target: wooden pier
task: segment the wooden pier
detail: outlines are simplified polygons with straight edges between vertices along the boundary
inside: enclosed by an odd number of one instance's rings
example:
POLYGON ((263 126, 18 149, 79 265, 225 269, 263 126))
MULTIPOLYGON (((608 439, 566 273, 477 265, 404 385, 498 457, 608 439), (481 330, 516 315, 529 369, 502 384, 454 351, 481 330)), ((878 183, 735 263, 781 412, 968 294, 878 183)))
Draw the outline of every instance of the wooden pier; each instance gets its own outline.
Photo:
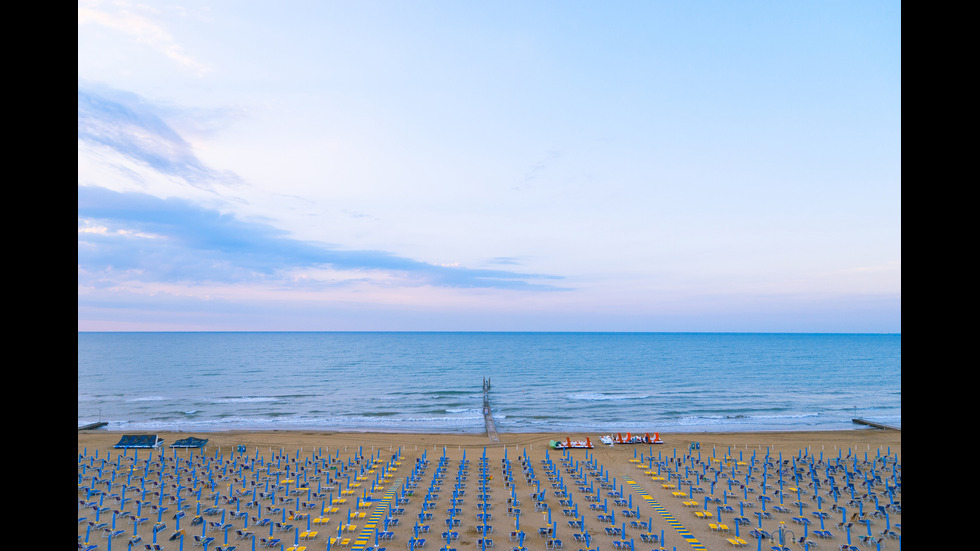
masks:
POLYGON ((92 430, 100 428, 109 424, 106 422, 96 422, 78 427, 78 431, 87 430, 92 430))
POLYGON ((889 430, 893 430, 900 431, 900 428, 887 425, 870 421, 864 419, 856 418, 851 419, 854 423, 869 426, 878 429, 889 430))
POLYGON ((484 393, 483 404, 483 412, 487 435, 491 442, 499 442, 499 440, 492 415, 489 401, 490 379, 486 378, 483 382, 483 389, 484 393))

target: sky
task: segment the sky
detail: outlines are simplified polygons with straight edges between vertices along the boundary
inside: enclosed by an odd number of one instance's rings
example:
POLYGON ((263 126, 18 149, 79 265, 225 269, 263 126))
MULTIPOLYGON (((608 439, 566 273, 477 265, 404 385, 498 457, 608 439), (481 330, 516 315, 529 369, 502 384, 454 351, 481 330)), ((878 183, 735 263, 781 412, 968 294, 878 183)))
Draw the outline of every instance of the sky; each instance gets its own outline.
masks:
POLYGON ((564 331, 901 332, 901 4, 893 1, 751 2, 586 1, 566 0, 472 2, 443 0, 130 2, 81 0, 78 7, 78 331, 564 331))

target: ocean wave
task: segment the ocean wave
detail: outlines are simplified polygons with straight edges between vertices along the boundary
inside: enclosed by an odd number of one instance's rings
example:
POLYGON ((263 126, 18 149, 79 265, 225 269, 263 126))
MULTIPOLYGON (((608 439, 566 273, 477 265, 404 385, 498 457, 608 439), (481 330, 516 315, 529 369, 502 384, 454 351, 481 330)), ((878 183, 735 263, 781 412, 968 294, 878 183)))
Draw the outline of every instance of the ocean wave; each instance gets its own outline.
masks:
POLYGON ((249 403, 272 402, 277 401, 278 398, 269 396, 242 396, 240 397, 226 397, 214 399, 213 402, 222 404, 233 403, 249 403))
POLYGON ((572 400, 591 401, 619 401, 632 400, 649 399, 651 395, 619 395, 594 392, 587 392, 583 393, 571 393, 566 395, 567 398, 572 400))
POLYGON ((307 429, 368 431, 483 432, 481 381, 492 375, 494 383, 490 398, 499 432, 541 431, 558 434, 602 435, 611 431, 654 432, 861 429, 850 420, 857 417, 901 425, 901 338, 880 336, 497 334, 149 334, 79 334, 77 410, 80 418, 109 421, 111 430, 162 430, 307 429), (361 377, 373 382, 370 392, 338 393, 339 383, 361 377), (869 359, 878 358, 873 385, 861 369, 840 369, 869 359), (227 350, 229 346, 246 346, 252 359, 215 353, 202 360, 200 353, 227 350), (197 372, 206 364, 208 373, 222 373, 221 381, 197 372), (280 358, 282 350, 294 351, 286 368, 280 358), (138 372, 133 369, 131 357, 142 357, 138 372), (393 346, 378 345, 393 340, 393 346))

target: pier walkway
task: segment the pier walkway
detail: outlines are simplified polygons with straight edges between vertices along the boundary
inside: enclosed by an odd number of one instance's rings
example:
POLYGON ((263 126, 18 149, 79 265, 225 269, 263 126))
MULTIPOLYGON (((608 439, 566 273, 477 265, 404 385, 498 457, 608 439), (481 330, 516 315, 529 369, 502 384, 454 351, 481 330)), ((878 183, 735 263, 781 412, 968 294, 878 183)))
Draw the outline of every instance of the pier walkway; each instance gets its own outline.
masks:
POLYGON ((490 380, 491 379, 487 378, 483 380, 483 389, 484 393, 483 404, 483 413, 486 427, 487 435, 491 442, 499 442, 494 420, 493 419, 489 402, 490 380))
POLYGON ((888 430, 894 430, 898 431, 902 430, 898 427, 895 427, 859 418, 853 418, 852 420, 855 424, 859 424, 869 426, 877 429, 888 430))

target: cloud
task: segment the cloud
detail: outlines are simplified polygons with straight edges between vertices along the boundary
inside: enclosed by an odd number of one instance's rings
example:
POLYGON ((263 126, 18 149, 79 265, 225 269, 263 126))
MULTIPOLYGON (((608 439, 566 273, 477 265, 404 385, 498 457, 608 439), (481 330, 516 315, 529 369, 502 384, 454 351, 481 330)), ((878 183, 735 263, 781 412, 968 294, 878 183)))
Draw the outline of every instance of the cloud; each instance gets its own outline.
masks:
POLYGON ((150 17, 155 14, 139 13, 135 10, 149 10, 147 6, 116 2, 108 6, 93 2, 87 2, 77 8, 77 23, 80 27, 84 25, 97 25, 123 34, 135 42, 147 46, 175 63, 181 68, 201 77, 211 71, 207 66, 186 53, 167 29, 150 17), (107 7, 116 11, 110 11, 107 7))
POLYGON ((551 150, 546 152, 545 156, 541 159, 529 166, 523 175, 519 183, 512 188, 515 190, 520 190, 525 189, 532 184, 533 181, 538 179, 542 173, 548 169, 564 155, 559 151, 551 150))
MULTIPOLYGON (((117 278, 140 282, 200 284, 206 283, 291 285, 340 284, 356 279, 385 285, 432 286, 446 288, 523 289, 554 290, 550 282, 560 277, 511 271, 430 264, 380 250, 350 250, 339 245, 298 240, 269 222, 253 222, 185 197, 160 197, 149 192, 112 190, 92 182, 80 172, 78 191, 78 257, 80 285, 105 286, 117 278)), ((81 158, 84 143, 110 149, 117 170, 138 179, 162 174, 177 182, 216 192, 217 203, 241 202, 241 198, 229 194, 230 188, 212 184, 240 183, 236 175, 211 169, 196 156, 192 145, 167 121, 180 116, 180 109, 163 108, 130 93, 89 85, 79 84, 78 95, 78 135, 81 158)))
POLYGON ((197 187, 207 188, 216 183, 237 183, 239 179, 234 173, 217 171, 208 167, 198 159, 189 143, 159 115, 162 110, 132 94, 101 88, 78 86, 78 140, 110 149, 126 158, 142 164, 159 173, 178 177, 197 187))
POLYGON ((548 283, 560 277, 510 271, 435 265, 376 250, 346 250, 336 246, 300 241, 267 224, 243 221, 232 215, 196 205, 185 199, 164 199, 138 192, 123 193, 92 186, 78 186, 78 257, 80 280, 104 278, 109 274, 127 274, 128 278, 148 282, 199 282, 252 283, 263 281, 283 285, 295 279, 297 271, 327 269, 343 272, 362 272, 379 281, 388 280, 393 273, 401 284, 457 288, 477 288, 554 290, 561 289, 548 283))

